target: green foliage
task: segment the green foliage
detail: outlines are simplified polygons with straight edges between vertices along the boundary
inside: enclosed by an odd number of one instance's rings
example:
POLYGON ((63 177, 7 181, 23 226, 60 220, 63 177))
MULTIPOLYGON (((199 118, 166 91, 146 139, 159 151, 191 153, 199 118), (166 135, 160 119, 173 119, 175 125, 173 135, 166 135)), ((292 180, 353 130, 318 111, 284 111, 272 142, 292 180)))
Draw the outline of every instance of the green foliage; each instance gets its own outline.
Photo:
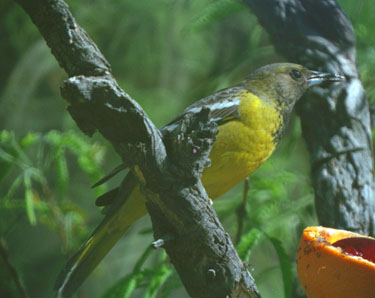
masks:
POLYGON ((106 292, 103 298, 115 298, 122 297, 127 298, 131 297, 138 288, 145 288, 143 296, 145 298, 155 298, 161 288, 172 273, 172 270, 166 266, 165 262, 166 258, 166 254, 164 252, 152 269, 142 269, 142 268, 153 250, 150 245, 138 259, 133 269, 133 271, 121 279, 106 292))
POLYGON ((291 297, 292 295, 293 283, 295 279, 294 277, 292 268, 293 264, 290 259, 290 257, 286 250, 284 248, 282 242, 278 239, 273 237, 269 237, 269 239, 273 246, 277 254, 281 269, 284 288, 284 296, 287 297, 291 297))
POLYGON ((212 2, 205 8, 203 10, 190 24, 187 24, 186 30, 200 30, 216 23, 217 23, 239 11, 246 9, 239 1, 233 0, 220 0, 218 1, 212 2))
POLYGON ((353 25, 356 37, 356 47, 358 63, 358 67, 361 77, 362 82, 366 90, 367 95, 371 103, 374 103, 375 99, 375 75, 373 70, 375 66, 375 52, 374 48, 375 42, 375 37, 372 31, 375 25, 374 15, 375 11, 375 5, 370 1, 360 0, 355 2, 348 0, 338 0, 339 3, 347 14, 353 25))
POLYGON ((3 193, 1 197, 0 211, 2 223, 2 233, 6 233, 7 229, 12 228, 7 225, 7 220, 12 213, 24 210, 30 224, 35 226, 38 222, 60 234, 64 242, 65 250, 70 250, 72 229, 83 232, 81 225, 84 221, 82 210, 69 199, 69 174, 68 165, 72 159, 68 154, 73 154, 83 172, 87 173, 94 182, 102 174, 98 166, 103 157, 104 152, 101 146, 89 143, 79 134, 72 132, 61 133, 56 131, 51 131, 45 135, 37 133, 30 133, 18 141, 15 134, 4 130, 0 132, 0 165, 1 163, 0 185, 4 186, 8 184, 9 186, 0 188, 3 193))
POLYGON ((24 179, 25 198, 26 206, 26 210, 27 214, 30 224, 35 225, 36 223, 36 218, 34 204, 34 197, 32 191, 31 179, 29 173, 27 172, 25 172, 24 179))
POLYGON ((253 227, 247 234, 243 235, 240 242, 237 247, 237 250, 241 259, 246 262, 250 261, 250 255, 254 248, 258 243, 261 237, 264 236, 272 245, 275 251, 280 265, 282 281, 283 281, 284 297, 292 297, 292 292, 293 284, 295 277, 292 269, 294 265, 289 254, 284 248, 283 243, 278 238, 272 237, 261 231, 253 227))
POLYGON ((241 237, 241 239, 240 243, 236 246, 240 259, 246 262, 248 261, 253 248, 258 242, 262 234, 262 232, 255 228, 253 228, 247 233, 241 237))

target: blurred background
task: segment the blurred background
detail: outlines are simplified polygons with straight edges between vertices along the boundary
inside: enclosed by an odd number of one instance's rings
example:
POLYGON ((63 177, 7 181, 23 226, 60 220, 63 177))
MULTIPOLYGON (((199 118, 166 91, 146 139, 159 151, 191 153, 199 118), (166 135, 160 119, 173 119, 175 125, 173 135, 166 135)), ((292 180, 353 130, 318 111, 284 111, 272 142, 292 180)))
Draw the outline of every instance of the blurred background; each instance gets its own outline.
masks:
MULTIPOLYGON (((91 185, 120 163, 120 159, 107 142, 97 134, 91 139, 83 135, 72 120, 60 95, 59 87, 67 76, 59 66, 37 30, 23 10, 10 0, 3 0, 0 4, 0 174, 0 297, 54 297, 53 285, 58 274, 68 258, 87 238, 103 217, 94 203, 96 197, 120 183, 122 177, 117 177, 98 189, 90 189, 91 185), (16 281, 21 282, 26 294, 22 294, 16 281)), ((113 72, 121 87, 141 104, 153 121, 160 127, 171 120, 189 104, 218 90, 239 82, 259 66, 285 60, 277 55, 265 32, 248 9, 234 0, 164 0, 146 1, 68 0, 68 4, 77 21, 97 44, 112 66, 113 72)), ((309 159, 300 131, 300 123, 298 117, 292 117, 288 130, 276 152, 251 178, 244 233, 237 247, 242 259, 247 262, 263 298, 299 297, 295 275, 295 254, 298 241, 304 227, 317 224, 312 189, 309 178, 309 159)), ((153 239, 150 221, 146 216, 132 227, 89 278, 76 297, 188 297, 163 250, 152 251, 148 248, 153 239)), ((375 36, 370 28, 375 28, 375 1, 338 0, 353 24, 357 40, 358 67, 370 102, 375 94, 375 36)), ((234 238, 238 229, 236 211, 242 200, 243 185, 240 185, 213 203, 226 229, 234 238)))

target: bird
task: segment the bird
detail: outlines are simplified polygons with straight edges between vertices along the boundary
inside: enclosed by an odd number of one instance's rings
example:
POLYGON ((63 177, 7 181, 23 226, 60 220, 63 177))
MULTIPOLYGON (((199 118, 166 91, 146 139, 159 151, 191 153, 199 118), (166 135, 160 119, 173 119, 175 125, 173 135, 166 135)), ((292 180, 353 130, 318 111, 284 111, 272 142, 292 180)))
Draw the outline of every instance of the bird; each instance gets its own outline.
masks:
MULTIPOLYGON (((292 63, 274 63, 259 68, 238 84, 218 91, 211 95, 199 100, 185 109, 180 115, 161 129, 162 134, 173 129, 186 115, 199 113, 202 108, 209 108, 209 120, 217 123, 218 134, 209 156, 212 165, 204 169, 201 180, 209 197, 213 200, 225 193, 246 178, 264 163, 274 151, 281 138, 296 103, 306 90, 313 86, 326 82, 337 82, 346 80, 342 75, 313 71, 301 65, 292 63)), ((131 224, 146 214, 145 198, 140 190, 140 186, 133 173, 129 171, 121 186, 127 189, 126 194, 119 197, 117 188, 98 198, 96 202, 98 206, 107 205, 107 211, 103 220, 76 254, 69 260, 57 279, 55 286, 57 293, 57 298, 70 298, 110 250, 127 230, 131 224)), ((95 186, 103 183, 126 167, 123 163, 106 177, 99 181, 95 186)))

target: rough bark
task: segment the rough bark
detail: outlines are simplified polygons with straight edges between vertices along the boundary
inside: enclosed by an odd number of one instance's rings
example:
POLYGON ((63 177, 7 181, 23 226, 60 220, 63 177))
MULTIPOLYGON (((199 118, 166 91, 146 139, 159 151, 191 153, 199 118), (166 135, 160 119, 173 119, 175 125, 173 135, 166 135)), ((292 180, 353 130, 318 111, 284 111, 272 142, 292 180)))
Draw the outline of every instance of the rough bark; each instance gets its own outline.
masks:
POLYGON ((373 174, 372 146, 368 103, 356 67, 354 31, 350 22, 335 0, 244 0, 261 24, 267 31, 277 51, 291 61, 305 65, 311 69, 345 74, 347 81, 343 84, 336 84, 328 88, 315 88, 302 99, 296 109, 301 118, 303 134, 310 154, 313 184, 315 191, 315 204, 320 224, 326 226, 340 228, 375 236, 375 208, 373 174))
POLYGON ((200 175, 208 160, 208 155, 216 136, 216 127, 208 122, 208 112, 204 110, 196 117, 187 118, 179 130, 163 139, 160 133, 142 109, 130 96, 120 89, 111 73, 110 65, 84 30, 76 22, 63 1, 53 0, 17 0, 31 18, 42 34, 57 60, 69 75, 62 88, 62 95, 69 104, 68 110, 82 131, 91 136, 97 130, 111 142, 125 163, 129 165, 142 184, 147 195, 147 207, 152 219, 155 237, 159 238, 168 235, 173 238, 165 243, 165 248, 191 297, 260 297, 252 277, 239 258, 230 238, 221 225, 200 181, 200 175))

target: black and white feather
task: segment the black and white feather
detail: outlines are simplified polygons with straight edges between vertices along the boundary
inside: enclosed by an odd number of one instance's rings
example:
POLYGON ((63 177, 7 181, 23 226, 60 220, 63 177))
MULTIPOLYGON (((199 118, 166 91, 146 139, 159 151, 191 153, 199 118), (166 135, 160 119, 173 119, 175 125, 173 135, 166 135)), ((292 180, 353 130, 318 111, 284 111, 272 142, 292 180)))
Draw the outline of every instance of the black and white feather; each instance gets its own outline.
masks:
POLYGON ((228 121, 233 120, 239 119, 240 115, 238 110, 240 102, 240 97, 242 93, 246 91, 242 86, 233 87, 221 90, 213 94, 198 101, 187 108, 176 118, 165 126, 163 129, 167 128, 169 131, 173 126, 178 125, 178 122, 183 119, 186 114, 193 113, 199 113, 204 106, 210 109, 210 115, 209 113, 210 120, 216 122, 220 125, 228 121))

